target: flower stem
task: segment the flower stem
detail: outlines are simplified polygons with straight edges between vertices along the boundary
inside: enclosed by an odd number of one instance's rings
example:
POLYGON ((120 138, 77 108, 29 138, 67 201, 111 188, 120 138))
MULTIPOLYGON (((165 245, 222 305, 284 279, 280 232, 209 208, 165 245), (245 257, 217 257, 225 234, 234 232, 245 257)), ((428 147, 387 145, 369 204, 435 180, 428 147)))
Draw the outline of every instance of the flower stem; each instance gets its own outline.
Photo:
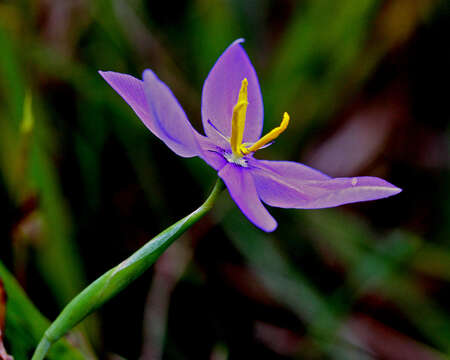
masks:
POLYGON ((92 283, 79 294, 65 307, 57 318, 46 331, 34 353, 32 360, 43 360, 51 345, 86 317, 126 287, 152 265, 165 250, 178 238, 210 210, 223 187, 222 181, 218 179, 211 193, 204 203, 196 210, 187 216, 175 223, 148 242, 128 258, 104 274, 92 283))
POLYGON ((33 359, 44 359, 44 358, 48 351, 51 345, 51 342, 44 336, 39 343, 37 347, 33 356, 33 359))

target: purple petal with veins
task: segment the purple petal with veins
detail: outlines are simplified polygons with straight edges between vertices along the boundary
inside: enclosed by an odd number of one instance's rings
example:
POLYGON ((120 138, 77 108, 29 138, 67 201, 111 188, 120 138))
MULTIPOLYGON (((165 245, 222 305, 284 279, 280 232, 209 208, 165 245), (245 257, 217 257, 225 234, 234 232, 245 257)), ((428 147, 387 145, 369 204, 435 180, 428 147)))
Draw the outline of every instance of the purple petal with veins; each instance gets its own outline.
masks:
POLYGON ((379 199, 391 196, 400 192, 402 190, 380 178, 372 177, 331 178, 303 165, 297 163, 261 161, 253 160, 252 165, 252 174, 258 194, 262 201, 271 206, 286 208, 294 208, 311 209, 333 207, 349 203, 379 199), (263 166, 258 166, 260 162, 264 162, 263 166))
POLYGON ((173 151, 178 155, 184 157, 191 157, 200 155, 201 151, 196 139, 196 132, 189 122, 182 108, 168 87, 156 77, 152 71, 146 70, 144 73, 144 81, 135 78, 129 75, 113 72, 99 72, 102 76, 122 97, 131 107, 146 126, 152 132, 159 138, 173 151))
POLYGON ((241 82, 246 77, 248 81, 248 102, 247 115, 244 134, 244 142, 255 142, 260 137, 263 124, 263 103, 258 79, 255 71, 246 53, 240 44, 243 40, 239 39, 229 46, 219 58, 206 79, 203 87, 202 96, 202 118, 204 130, 206 134, 209 138, 214 139, 219 144, 223 143, 223 139, 211 127, 208 123, 209 119, 221 133, 229 137, 231 134, 231 121, 233 108, 236 104, 241 82))

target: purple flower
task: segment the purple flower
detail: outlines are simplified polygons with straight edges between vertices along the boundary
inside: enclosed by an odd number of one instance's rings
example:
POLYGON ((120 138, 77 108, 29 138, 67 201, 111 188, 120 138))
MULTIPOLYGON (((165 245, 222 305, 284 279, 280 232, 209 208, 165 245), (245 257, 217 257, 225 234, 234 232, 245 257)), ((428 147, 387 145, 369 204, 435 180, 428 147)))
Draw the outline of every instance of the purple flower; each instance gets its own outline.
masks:
POLYGON ((274 231, 278 224, 261 202, 274 207, 307 209, 326 208, 355 202, 379 199, 397 194, 402 190, 379 178, 372 177, 332 178, 303 164, 287 161, 267 161, 254 158, 254 152, 267 146, 287 128, 290 116, 285 112, 281 125, 262 137, 263 117, 263 104, 257 75, 246 53, 240 44, 243 40, 239 39, 228 47, 215 64, 204 83, 202 95, 202 120, 206 136, 199 134, 190 124, 184 111, 168 87, 150 70, 144 70, 142 81, 129 75, 112 72, 99 72, 103 77, 132 108, 145 125, 172 150, 181 157, 190 157, 199 156, 219 173, 233 199, 244 214, 253 224, 267 232, 274 231))

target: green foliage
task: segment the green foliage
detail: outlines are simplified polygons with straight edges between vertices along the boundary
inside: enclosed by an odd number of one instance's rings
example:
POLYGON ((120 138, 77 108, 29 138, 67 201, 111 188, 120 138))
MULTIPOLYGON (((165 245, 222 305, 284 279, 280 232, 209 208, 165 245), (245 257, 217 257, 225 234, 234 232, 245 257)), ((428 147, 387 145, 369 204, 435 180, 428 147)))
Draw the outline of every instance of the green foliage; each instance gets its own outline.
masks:
MULTIPOLYGON (((8 295, 6 321, 6 332, 11 348, 11 352, 16 360, 22 360, 29 359, 31 354, 37 345, 44 332, 51 323, 44 317, 39 312, 28 298, 17 282, 0 261, 0 277, 4 284, 6 292, 8 295)), ((50 352, 48 356, 49 359, 73 360, 80 360, 85 358, 82 354, 65 340, 60 340, 50 352)))

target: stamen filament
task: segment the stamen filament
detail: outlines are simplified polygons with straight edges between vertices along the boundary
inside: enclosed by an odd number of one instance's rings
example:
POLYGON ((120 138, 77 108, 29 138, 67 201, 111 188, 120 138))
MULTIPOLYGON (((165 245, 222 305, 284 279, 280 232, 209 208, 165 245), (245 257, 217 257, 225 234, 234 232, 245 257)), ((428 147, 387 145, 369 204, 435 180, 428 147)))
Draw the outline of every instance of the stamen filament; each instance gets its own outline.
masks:
POLYGON ((208 119, 207 122, 217 133, 219 135, 225 140, 228 142, 230 141, 230 138, 224 135, 211 121, 211 120, 208 119))
POLYGON ((242 147, 241 152, 245 155, 250 154, 248 153, 254 152, 260 149, 270 142, 277 138, 281 133, 285 131, 289 123, 290 118, 287 112, 285 112, 282 121, 280 125, 272 130, 261 138, 251 146, 247 148, 242 147))
POLYGON ((231 147, 232 151, 235 156, 242 156, 241 148, 245 126, 246 113, 248 104, 248 97, 247 88, 248 82, 246 78, 244 78, 241 83, 241 88, 239 94, 237 104, 233 107, 232 124, 232 128, 230 142, 231 147))

